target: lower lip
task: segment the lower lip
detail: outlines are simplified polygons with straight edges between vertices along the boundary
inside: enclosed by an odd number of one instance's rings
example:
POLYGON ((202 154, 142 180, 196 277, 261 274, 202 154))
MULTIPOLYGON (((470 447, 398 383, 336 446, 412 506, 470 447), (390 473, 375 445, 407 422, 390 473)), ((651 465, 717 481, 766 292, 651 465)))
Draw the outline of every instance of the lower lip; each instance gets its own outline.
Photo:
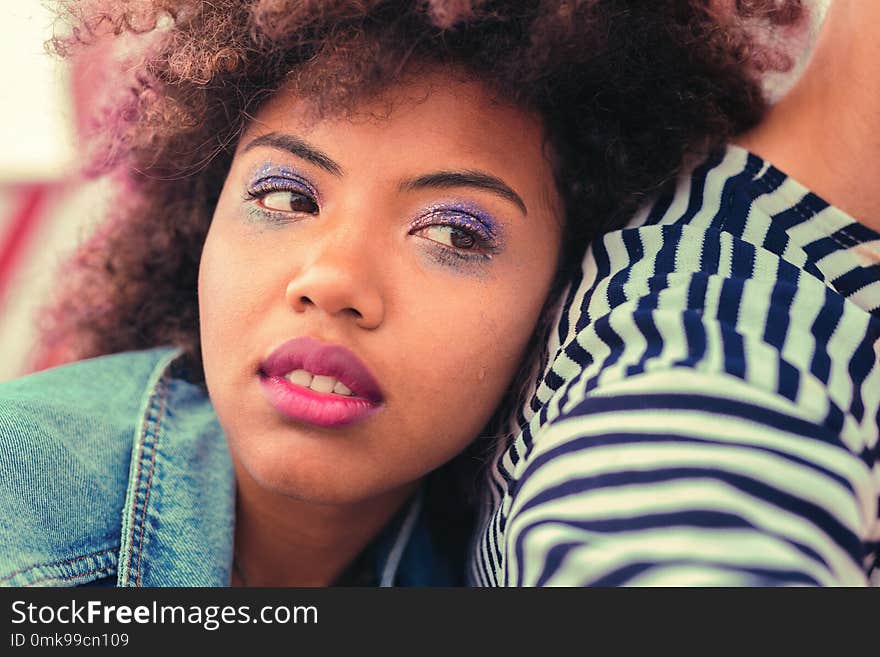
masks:
POLYGON ((276 376, 268 377, 260 376, 262 389, 269 402, 279 413, 291 419, 323 427, 335 427, 353 424, 367 418, 380 410, 381 406, 360 397, 349 397, 328 393, 320 393, 292 383, 284 377, 276 376))

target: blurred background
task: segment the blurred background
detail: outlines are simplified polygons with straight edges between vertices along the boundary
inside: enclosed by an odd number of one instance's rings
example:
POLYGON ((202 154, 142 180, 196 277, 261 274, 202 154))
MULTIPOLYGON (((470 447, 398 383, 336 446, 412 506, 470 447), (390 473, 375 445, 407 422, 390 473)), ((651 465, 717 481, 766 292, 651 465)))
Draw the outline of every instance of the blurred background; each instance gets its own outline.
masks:
POLYGON ((35 310, 52 296, 53 274, 62 260, 86 238, 103 213, 111 187, 107 180, 85 180, 79 173, 77 138, 90 106, 100 95, 102 77, 98 51, 92 59, 71 65, 47 54, 43 44, 57 28, 52 15, 40 0, 18 0, 0 5, 0 144, 0 264, 0 381, 53 364, 50 356, 37 363, 34 346, 36 337, 35 310))
MULTIPOLYGON (((56 24, 42 0, 8 0, 0 5, 0 142, 0 266, 0 382, 62 362, 61 354, 36 354, 36 311, 52 298, 54 277, 60 263, 86 238, 103 215, 113 191, 110 180, 91 180, 80 175, 83 149, 78 137, 84 133, 90 113, 98 106, 112 76, 107 75, 113 55, 107 48, 92 48, 87 57, 68 64, 46 54, 44 42, 65 26, 56 24)), ((766 79, 770 97, 779 97, 799 75, 805 56, 790 74, 766 79)), ((814 35, 831 0, 806 0, 814 9, 814 35)))

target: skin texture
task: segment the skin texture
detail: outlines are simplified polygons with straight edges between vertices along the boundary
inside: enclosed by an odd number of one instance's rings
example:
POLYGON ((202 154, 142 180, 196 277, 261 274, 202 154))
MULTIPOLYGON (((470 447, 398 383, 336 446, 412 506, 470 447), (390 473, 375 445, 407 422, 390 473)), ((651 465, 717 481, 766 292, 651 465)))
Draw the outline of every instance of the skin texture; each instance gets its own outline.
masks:
POLYGON ((183 348, 190 382, 203 383, 197 287, 199 256, 241 132, 272 90, 293 82, 304 96, 337 113, 387 85, 394 84, 413 65, 446 65, 470 72, 506 99, 540 114, 557 162, 557 183, 566 208, 564 267, 576 271, 586 247, 599 233, 625 225, 640 204, 679 171, 684 157, 721 144, 757 123, 765 108, 756 71, 785 67, 786 57, 756 34, 795 27, 800 0, 740 0, 708 12, 705 0, 627 3, 618 1, 505 3, 449 0, 244 0, 180 1, 55 0, 60 25, 68 26, 52 45, 59 54, 86 58, 108 41, 125 59, 106 66, 99 113, 88 117, 88 150, 81 155, 91 171, 123 173, 130 183, 94 237, 82 245, 59 276, 55 299, 40 321, 44 353, 75 359, 171 344, 183 348), (132 39, 132 33, 148 33, 157 22, 161 32, 132 39))
POLYGON ((820 196, 875 230, 880 230, 880 189, 875 183, 880 177, 880 80, 876 73, 876 63, 880 57, 880 45, 872 28, 880 19, 880 3, 857 0, 833 0, 812 56, 800 80, 770 111, 758 127, 739 138, 738 143, 770 161, 820 196))
POLYGON ((263 108, 242 137, 218 203, 202 255, 199 276, 201 335, 207 387, 230 446, 238 479, 237 560, 249 584, 312 585, 331 583, 414 491, 422 477, 463 450, 487 423, 517 370, 558 264, 562 215, 538 119, 497 101, 479 84, 438 71, 386 91, 382 97, 361 103, 355 116, 313 119, 309 104, 282 90, 263 108), (282 417, 264 398, 258 377, 259 365, 279 344, 300 335, 347 347, 374 373, 386 397, 381 411, 358 423, 330 430, 282 417), (478 208, 496 224, 499 240, 489 260, 463 261, 451 258, 440 242, 450 242, 449 229, 413 223, 437 205, 478 208), (252 199, 246 194, 257 172, 267 166, 297 173, 316 191, 317 211, 265 214, 265 206, 284 207, 285 194, 252 199), (401 181, 440 171, 482 171, 503 180, 523 200, 526 212, 507 197, 476 187, 401 189, 401 181), (337 175, 273 146, 247 147, 254 139, 269 133, 293 134, 329 156, 341 169, 337 175))

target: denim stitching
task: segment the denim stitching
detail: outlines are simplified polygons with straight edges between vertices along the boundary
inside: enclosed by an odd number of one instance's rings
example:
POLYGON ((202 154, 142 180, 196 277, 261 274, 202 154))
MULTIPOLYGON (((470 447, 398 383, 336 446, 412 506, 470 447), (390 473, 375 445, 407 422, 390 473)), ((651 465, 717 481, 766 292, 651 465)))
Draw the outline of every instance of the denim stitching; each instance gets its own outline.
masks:
POLYGON ((56 566, 68 564, 90 558, 96 557, 116 550, 118 548, 110 548, 98 552, 74 558, 61 561, 38 564, 32 565, 0 578, 0 582, 6 581, 18 575, 33 569, 51 566, 56 566))
MULTIPOLYGON (((130 569, 132 559, 133 537, 135 526, 135 521, 137 510, 136 497, 135 502, 132 507, 132 521, 129 540, 128 552, 126 562, 127 567, 130 569)), ((152 413, 148 411, 145 415, 140 434, 141 438, 140 442, 142 447, 143 437, 147 432, 147 427, 152 413)), ((141 448, 138 458, 138 467, 135 481, 140 482, 142 466, 143 453, 143 449, 141 448)), ((150 404, 150 411, 152 411, 153 405, 153 401, 151 397, 150 404)))
POLYGON ((139 540, 138 551, 137 586, 141 586, 141 572, 140 568, 147 508, 155 465, 155 459, 159 437, 160 426, 164 414, 167 398, 167 388, 163 378, 159 385, 162 395, 159 408, 154 425, 154 435, 152 448, 150 457, 151 463, 150 470, 147 482, 141 520, 141 528, 139 540))
MULTIPOLYGON (((144 450, 144 438, 150 434, 150 425, 155 423, 157 417, 156 398, 164 393, 163 378, 158 381, 155 391, 151 397, 149 407, 149 412, 145 415, 144 422, 141 429, 141 447, 138 459, 138 464, 136 479, 138 490, 141 485, 143 468, 144 450)), ((129 544, 126 564, 130 571, 133 559, 134 541, 134 536, 137 526, 138 498, 141 493, 137 493, 132 510, 132 519, 131 528, 129 536, 129 544)), ((136 577, 136 581, 139 586, 140 583, 140 573, 138 569, 136 577)), ((161 409, 164 405, 164 400, 158 405, 161 409)), ((138 560, 138 568, 140 564, 140 557, 138 560)), ((141 546, 140 544, 137 549, 140 550, 141 546)))
POLYGON ((51 576, 38 579, 30 583, 31 586, 44 581, 56 580, 67 581, 88 575, 106 571, 115 568, 111 565, 105 567, 69 576, 51 576))

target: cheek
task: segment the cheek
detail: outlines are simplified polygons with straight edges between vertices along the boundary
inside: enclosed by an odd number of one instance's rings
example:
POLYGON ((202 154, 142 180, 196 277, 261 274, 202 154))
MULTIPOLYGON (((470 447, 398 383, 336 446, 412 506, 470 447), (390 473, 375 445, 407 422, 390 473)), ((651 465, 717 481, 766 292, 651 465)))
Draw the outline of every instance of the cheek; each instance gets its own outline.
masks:
POLYGON ((224 317, 222 310, 224 299, 223 288, 221 284, 222 263, 213 238, 213 226, 208 235, 202 252, 199 269, 198 286, 199 322, 202 355, 206 384, 216 404, 216 393, 218 389, 214 364, 217 360, 216 354, 221 353, 225 346, 224 331, 220 318, 224 317))
MULTIPOLYGON (((535 322, 537 309, 523 307, 522 300, 496 290, 479 301, 439 315, 432 326, 425 327, 420 333, 427 336, 421 351, 400 362, 423 363, 422 372, 409 372, 411 398, 406 405, 410 410, 412 421, 420 423, 422 433, 425 424, 446 428, 447 438, 457 450, 463 449, 485 426, 500 403, 518 369, 535 322), (418 415, 412 412, 420 408, 418 415)), ((539 308, 543 299, 536 299, 533 304, 539 308)), ((441 440, 439 433, 433 433, 435 439, 441 440)))
POLYGON ((258 297, 253 288, 259 284, 253 264, 246 260, 230 239, 225 239, 221 231, 212 227, 207 237, 202 253, 199 271, 198 288, 200 332, 207 376, 212 365, 223 353, 234 353, 237 346, 242 346, 240 338, 246 331, 254 312, 251 306, 258 297))
POLYGON ((199 269, 198 288, 200 327, 204 350, 213 350, 216 339, 221 338, 223 332, 220 318, 225 316, 223 309, 227 304, 226 297, 230 291, 222 284, 223 277, 223 263, 220 254, 222 250, 218 247, 213 228, 208 235, 203 250, 199 269))

